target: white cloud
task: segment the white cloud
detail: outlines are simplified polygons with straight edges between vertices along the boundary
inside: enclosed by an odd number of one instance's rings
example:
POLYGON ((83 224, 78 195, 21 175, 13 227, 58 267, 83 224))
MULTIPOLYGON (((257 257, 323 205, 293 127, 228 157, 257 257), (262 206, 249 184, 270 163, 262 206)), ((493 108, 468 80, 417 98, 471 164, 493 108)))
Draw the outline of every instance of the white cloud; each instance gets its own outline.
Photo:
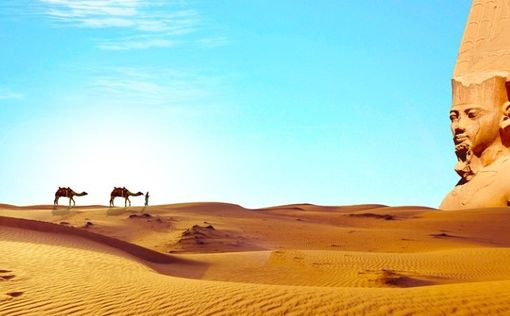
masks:
POLYGON ((211 92, 218 89, 218 84, 217 80, 191 72, 183 72, 167 69, 125 67, 119 68, 102 69, 101 73, 97 74, 94 80, 89 86, 91 93, 95 96, 100 96, 104 97, 127 104, 156 105, 182 105, 209 97, 211 92))
POLYGON ((162 21, 149 21, 141 20, 143 21, 139 21, 138 26, 139 29, 143 31, 157 32, 161 32, 166 30, 167 28, 167 24, 162 21))
POLYGON ((40 2, 50 5, 50 7, 46 14, 57 16, 55 17, 81 17, 93 15, 118 16, 134 16, 137 12, 137 8, 141 5, 141 1, 135 0, 40 0, 40 2))
POLYGON ((4 88, 0 87, 0 100, 8 100, 8 99, 12 100, 16 100, 23 99, 24 97, 24 95, 18 92, 13 91, 7 88, 4 88))
POLYGON ((133 41, 125 40, 121 40, 116 42, 110 41, 112 42, 104 42, 99 44, 99 48, 106 50, 118 50, 141 49, 145 49, 161 47, 168 47, 175 46, 175 42, 170 40, 163 39, 159 39, 155 38, 156 39, 140 40, 131 40, 133 41))
POLYGON ((133 26, 133 21, 123 18, 89 18, 87 19, 83 19, 82 21, 82 25, 86 27, 100 28, 111 27, 128 27, 133 26))
POLYGON ((216 37, 203 38, 198 41, 200 45, 207 48, 211 48, 215 47, 224 46, 228 44, 229 42, 227 38, 223 36, 214 36, 216 37))
POLYGON ((195 10, 179 7, 172 1, 113 0, 112 0, 39 0, 43 5, 42 11, 44 15, 59 24, 68 26, 100 29, 107 28, 123 29, 122 35, 111 35, 111 38, 98 40, 97 44, 100 49, 113 50, 142 49, 167 47, 174 46, 177 42, 175 38, 196 31, 202 23, 200 16, 195 10))

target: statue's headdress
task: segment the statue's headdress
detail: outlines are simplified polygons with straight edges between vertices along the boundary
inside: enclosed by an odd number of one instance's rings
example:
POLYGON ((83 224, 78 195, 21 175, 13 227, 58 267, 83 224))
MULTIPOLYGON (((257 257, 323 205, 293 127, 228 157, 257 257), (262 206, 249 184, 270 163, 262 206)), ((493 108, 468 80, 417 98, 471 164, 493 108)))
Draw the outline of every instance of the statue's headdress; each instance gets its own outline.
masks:
POLYGON ((456 78, 452 79, 452 105, 465 104, 475 104, 484 105, 491 104, 499 106, 509 101, 510 82, 508 82, 506 77, 497 75, 489 78, 479 83, 465 84, 465 81, 460 78, 456 78))

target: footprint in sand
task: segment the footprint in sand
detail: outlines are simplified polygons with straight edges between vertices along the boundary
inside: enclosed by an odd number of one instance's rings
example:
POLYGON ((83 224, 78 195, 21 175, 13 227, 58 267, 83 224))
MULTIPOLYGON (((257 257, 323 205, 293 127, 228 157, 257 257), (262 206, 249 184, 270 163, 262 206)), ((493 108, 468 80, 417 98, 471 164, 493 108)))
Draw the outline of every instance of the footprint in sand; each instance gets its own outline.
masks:
POLYGON ((10 280, 11 279, 15 277, 15 275, 9 273, 13 271, 7 270, 0 270, 0 281, 10 280))
POLYGON ((14 291, 16 292, 10 292, 5 294, 12 297, 18 297, 22 295, 24 293, 20 291, 14 291))
MULTIPOLYGON (((9 274, 13 271, 9 270, 6 270, 0 269, 0 281, 7 281, 12 279, 16 276, 13 274, 9 274)), ((20 291, 13 291, 5 294, 6 295, 12 298, 18 297, 22 295, 24 293, 20 291)), ((1 302, 3 300, 1 299, 0 299, 1 302)))

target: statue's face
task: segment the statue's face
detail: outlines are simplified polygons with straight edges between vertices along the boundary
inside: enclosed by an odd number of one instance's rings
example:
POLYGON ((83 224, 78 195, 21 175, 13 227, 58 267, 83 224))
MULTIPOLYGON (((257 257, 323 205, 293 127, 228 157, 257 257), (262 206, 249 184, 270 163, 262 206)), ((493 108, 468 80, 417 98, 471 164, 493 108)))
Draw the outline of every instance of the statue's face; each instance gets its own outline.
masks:
POLYGON ((453 105, 450 112, 451 128, 454 140, 456 151, 465 150, 471 150, 475 155, 480 156, 482 152, 498 138, 499 134, 500 120, 502 116, 501 110, 493 105, 460 104, 458 105, 453 105))

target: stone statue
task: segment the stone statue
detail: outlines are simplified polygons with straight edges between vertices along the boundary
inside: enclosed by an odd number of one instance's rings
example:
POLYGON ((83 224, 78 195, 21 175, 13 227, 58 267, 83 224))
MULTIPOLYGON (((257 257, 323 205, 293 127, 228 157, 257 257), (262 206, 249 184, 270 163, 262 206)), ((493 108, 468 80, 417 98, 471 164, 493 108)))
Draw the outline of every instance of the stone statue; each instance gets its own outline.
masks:
POLYGON ((510 205, 510 78, 510 2, 506 0, 473 0, 472 6, 459 52, 452 82, 452 104, 450 112, 451 127, 457 160, 455 169, 461 178, 452 191, 448 193, 440 205, 440 209, 459 209, 493 207, 504 207, 510 205))
POLYGON ((440 209, 453 209, 506 206, 510 198, 510 139, 508 131, 510 124, 510 105, 508 94, 510 86, 507 82, 507 77, 492 76, 479 83, 466 85, 461 81, 453 79, 453 98, 452 107, 450 112, 451 126, 457 159, 455 169, 461 178, 454 189, 447 195, 441 204, 440 209))

